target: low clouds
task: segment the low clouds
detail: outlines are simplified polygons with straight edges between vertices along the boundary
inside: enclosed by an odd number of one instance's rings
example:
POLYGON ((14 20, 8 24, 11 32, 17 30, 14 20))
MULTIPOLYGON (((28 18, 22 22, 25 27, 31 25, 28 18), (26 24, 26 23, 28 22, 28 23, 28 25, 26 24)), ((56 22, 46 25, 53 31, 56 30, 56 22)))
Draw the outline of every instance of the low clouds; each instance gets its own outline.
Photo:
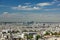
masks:
POLYGON ((56 14, 56 16, 53 12, 53 14, 49 13, 48 15, 48 13, 42 14, 44 13, 38 14, 40 13, 36 14, 33 13, 29 14, 24 14, 18 13, 14 13, 2 12, 4 13, 0 15, 0 20, 1 18, 0 22, 4 21, 5 22, 16 22, 27 21, 31 21, 44 22, 60 22, 60 14, 56 14))

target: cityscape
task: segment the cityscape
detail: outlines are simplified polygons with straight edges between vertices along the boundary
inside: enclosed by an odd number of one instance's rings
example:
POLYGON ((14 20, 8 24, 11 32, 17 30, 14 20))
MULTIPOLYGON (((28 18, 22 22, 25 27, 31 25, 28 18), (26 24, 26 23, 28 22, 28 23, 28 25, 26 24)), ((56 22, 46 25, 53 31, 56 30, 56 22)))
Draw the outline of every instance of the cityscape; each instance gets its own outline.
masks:
POLYGON ((60 40, 60 0, 0 0, 0 40, 60 40))
POLYGON ((60 40, 60 23, 58 22, 36 22, 30 21, 32 22, 1 22, 0 25, 0 40, 60 40))

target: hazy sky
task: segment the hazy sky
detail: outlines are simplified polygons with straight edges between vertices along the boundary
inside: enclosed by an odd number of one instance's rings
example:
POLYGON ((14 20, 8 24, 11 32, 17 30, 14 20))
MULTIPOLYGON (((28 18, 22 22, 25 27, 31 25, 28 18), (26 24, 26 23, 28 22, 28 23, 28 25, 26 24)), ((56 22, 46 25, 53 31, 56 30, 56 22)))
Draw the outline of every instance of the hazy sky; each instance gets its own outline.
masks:
POLYGON ((0 0, 0 22, 4 22, 2 21, 7 22, 13 22, 26 21, 34 21, 47 22, 60 22, 60 0, 0 0))

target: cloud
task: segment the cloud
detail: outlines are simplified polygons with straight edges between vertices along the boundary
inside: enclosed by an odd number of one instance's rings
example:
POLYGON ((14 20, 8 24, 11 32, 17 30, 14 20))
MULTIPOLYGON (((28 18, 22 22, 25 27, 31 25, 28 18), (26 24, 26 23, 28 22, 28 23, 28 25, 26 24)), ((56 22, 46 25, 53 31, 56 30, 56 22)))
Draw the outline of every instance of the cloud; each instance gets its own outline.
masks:
POLYGON ((7 12, 3 12, 2 16, 4 17, 8 16, 9 13, 7 12))
POLYGON ((59 0, 55 0, 53 1, 57 1, 59 0))
POLYGON ((32 13, 30 14, 26 14, 16 13, 12 13, 2 12, 4 13, 0 15, 0 20, 1 18, 0 22, 4 22, 2 21, 9 22, 15 22, 28 21, 32 21, 45 22, 60 22, 60 14, 53 15, 56 13, 51 14, 53 13, 44 13, 38 14, 40 13, 36 14, 32 13))
POLYGON ((60 6, 60 4, 56 5, 59 6, 60 6))
MULTIPOLYGON (((21 6, 23 5, 19 5, 15 7, 11 7, 11 9, 16 10, 43 10, 47 9, 52 8, 54 7, 55 9, 56 4, 57 6, 56 0, 55 0, 51 2, 37 3, 37 4, 25 3, 26 5, 21 6), (29 6, 29 4, 30 4, 30 5, 29 6)), ((58 6, 60 5, 59 3, 58 6)), ((54 8, 53 10, 55 10, 54 8)))
POLYGON ((50 9, 44 9, 44 11, 55 11, 60 10, 60 8, 54 8, 50 9))
POLYGON ((54 1, 50 3, 54 4, 57 2, 54 1))
POLYGON ((59 2, 60 0, 54 0, 55 2, 59 2))
MULTIPOLYGON (((49 3, 37 3, 37 4, 30 6, 32 5, 27 5, 25 6, 19 5, 16 7, 11 7, 12 9, 17 10, 41 10, 43 6, 48 6, 53 4, 49 3), (41 7, 40 8, 40 6, 41 6, 41 7)), ((28 4, 27 2, 26 4, 28 4)))
POLYGON ((7 12, 3 12, 4 15, 9 13, 7 12))
POLYGON ((51 3, 38 3, 37 6, 47 6, 51 5, 51 3))
POLYGON ((17 10, 39 10, 40 8, 39 7, 35 7, 34 5, 34 7, 28 6, 23 6, 19 5, 16 7, 12 7, 12 9, 17 10))

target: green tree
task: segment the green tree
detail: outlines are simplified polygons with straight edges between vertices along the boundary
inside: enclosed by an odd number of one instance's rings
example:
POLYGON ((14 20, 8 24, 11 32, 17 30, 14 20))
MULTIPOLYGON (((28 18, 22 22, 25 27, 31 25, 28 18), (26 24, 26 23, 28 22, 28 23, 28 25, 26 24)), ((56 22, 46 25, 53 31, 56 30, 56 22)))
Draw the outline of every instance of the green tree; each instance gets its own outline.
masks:
POLYGON ((51 33, 47 32, 43 35, 51 35, 49 34, 51 33))
POLYGON ((54 33, 53 34, 53 35, 57 35, 57 32, 56 32, 54 33))
POLYGON ((34 35, 28 35, 28 38, 31 40, 32 40, 33 36, 34 35))
POLYGON ((37 34, 36 39, 37 40, 42 37, 39 35, 38 36, 37 34))

